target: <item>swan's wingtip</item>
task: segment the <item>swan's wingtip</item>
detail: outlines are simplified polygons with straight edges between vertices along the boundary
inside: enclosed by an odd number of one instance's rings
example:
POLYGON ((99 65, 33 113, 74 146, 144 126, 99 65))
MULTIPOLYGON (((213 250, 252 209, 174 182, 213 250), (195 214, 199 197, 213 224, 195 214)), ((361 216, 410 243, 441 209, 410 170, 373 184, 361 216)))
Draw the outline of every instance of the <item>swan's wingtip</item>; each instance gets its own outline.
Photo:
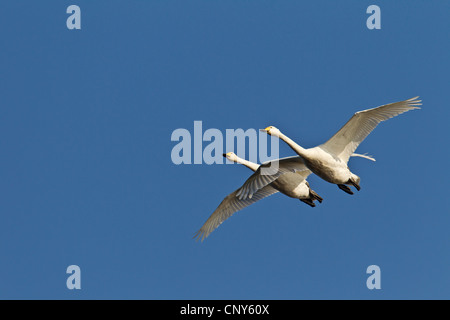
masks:
POLYGON ((192 238, 193 240, 194 238, 197 243, 200 239, 200 242, 203 242, 206 237, 205 234, 205 232, 201 229, 197 231, 192 238))
POLYGON ((407 100, 406 100, 410 106, 414 106, 418 109, 421 109, 418 107, 416 107, 422 105, 422 100, 419 100, 419 96, 417 96, 412 98, 411 98, 407 100))

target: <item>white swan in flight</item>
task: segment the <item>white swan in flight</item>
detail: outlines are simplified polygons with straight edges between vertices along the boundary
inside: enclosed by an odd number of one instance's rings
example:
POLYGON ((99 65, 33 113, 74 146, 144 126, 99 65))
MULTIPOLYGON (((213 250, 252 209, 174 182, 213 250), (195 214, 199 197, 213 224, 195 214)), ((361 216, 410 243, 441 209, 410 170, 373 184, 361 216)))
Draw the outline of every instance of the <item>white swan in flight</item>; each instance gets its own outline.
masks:
MULTIPOLYGON (((349 158, 359 145, 376 127, 381 122, 413 109, 420 109, 421 101, 416 97, 403 101, 389 104, 374 108, 356 112, 350 120, 332 137, 326 142, 316 147, 305 149, 288 137, 279 131, 276 127, 270 126, 262 130, 271 135, 278 137, 288 144, 304 161, 307 168, 323 179, 333 184, 337 184, 339 188, 348 193, 353 194, 352 190, 346 185, 352 185, 359 191, 360 177, 350 171, 347 165, 349 158)), ((258 187, 265 187, 261 183, 258 187)))
MULTIPOLYGON (((306 180, 311 171, 307 169, 300 157, 296 156, 288 157, 267 162, 262 164, 262 167, 269 169, 265 174, 258 170, 260 165, 238 157, 233 151, 223 155, 229 160, 244 165, 255 172, 252 176, 249 177, 244 185, 255 183, 257 183, 261 180, 270 181, 270 185, 280 192, 292 198, 298 199, 312 207, 315 207, 314 200, 317 200, 321 203, 323 199, 309 187, 309 184, 306 180), (276 161, 278 165, 274 167, 274 171, 270 172, 270 168, 276 161)), ((253 198, 253 194, 249 193, 245 194, 242 188, 236 193, 236 197, 240 200, 253 198)))
MULTIPOLYGON (((194 236, 197 240, 201 238, 202 241, 224 221, 236 212, 262 199, 275 193, 280 192, 292 198, 295 198, 315 208, 315 200, 322 202, 323 199, 314 191, 310 187, 306 179, 311 172, 304 164, 302 158, 298 156, 289 157, 267 162, 260 165, 241 158, 232 152, 223 155, 229 160, 242 164, 256 173, 249 177, 242 187, 227 196, 197 232, 194 236), (270 168, 277 161, 276 169, 276 173, 270 174, 261 174, 261 168, 270 168)), ((352 154, 352 156, 358 156, 374 161, 376 160, 371 157, 366 155, 352 154)))

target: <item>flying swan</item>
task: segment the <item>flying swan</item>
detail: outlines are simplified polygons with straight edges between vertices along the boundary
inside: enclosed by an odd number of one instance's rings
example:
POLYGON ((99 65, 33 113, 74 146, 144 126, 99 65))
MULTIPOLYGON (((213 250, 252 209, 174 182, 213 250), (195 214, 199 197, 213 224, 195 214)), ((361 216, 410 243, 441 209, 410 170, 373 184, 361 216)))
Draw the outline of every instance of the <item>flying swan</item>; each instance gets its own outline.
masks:
MULTIPOLYGON (((353 116, 340 130, 325 143, 315 147, 306 149, 302 147, 281 132, 274 125, 261 130, 266 132, 270 135, 278 137, 285 142, 303 159, 304 163, 308 169, 326 181, 338 185, 338 187, 349 194, 354 194, 348 185, 353 185, 359 192, 360 188, 360 177, 350 171, 347 165, 349 158, 359 145, 376 127, 381 122, 413 109, 420 109, 421 100, 416 100, 420 97, 416 97, 403 101, 389 104, 357 112, 353 116)), ((259 188, 263 188, 265 184, 261 183, 255 188, 248 187, 251 192, 257 193, 259 188)))
MULTIPOLYGON (((260 165, 241 158, 231 152, 222 155, 229 160, 246 166, 254 172, 246 181, 243 186, 227 196, 220 204, 194 236, 197 240, 201 238, 202 241, 224 221, 236 212, 270 195, 280 192, 292 198, 295 198, 315 208, 315 199, 321 203, 323 199, 314 191, 310 187, 306 179, 311 172, 305 165, 301 157, 297 156, 288 157, 267 162, 260 165), (268 170, 262 173, 262 169, 268 170), (271 167, 275 170, 270 171, 271 167)), ((352 154, 352 156, 356 156, 375 161, 371 156, 358 154, 352 154)))

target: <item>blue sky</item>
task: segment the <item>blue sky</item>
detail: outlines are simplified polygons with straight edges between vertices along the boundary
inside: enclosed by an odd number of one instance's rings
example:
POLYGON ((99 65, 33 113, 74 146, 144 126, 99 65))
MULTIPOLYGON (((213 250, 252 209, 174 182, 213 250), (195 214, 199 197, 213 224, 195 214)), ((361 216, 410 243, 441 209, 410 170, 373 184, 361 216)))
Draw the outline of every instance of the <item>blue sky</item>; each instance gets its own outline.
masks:
MULTIPOLYGON (((450 219, 448 189, 448 142, 450 50, 450 3, 446 1, 122 1, 7 1, 0 4, 0 29, 2 45, 0 52, 0 169, 0 299, 446 299, 450 298, 450 219), (306 148, 314 146, 330 138, 357 111, 420 95, 424 106, 381 124, 356 150, 374 155, 378 162, 352 158, 348 166, 361 177, 361 191, 352 196, 312 175, 308 179, 313 189, 325 198, 315 209, 279 194, 250 206, 227 220, 202 244, 191 238, 226 195, 241 186, 251 171, 237 165, 176 165, 171 162, 172 130, 184 127, 192 132, 194 121, 201 120, 205 129, 263 128, 273 124, 306 148), (81 267, 81 290, 66 289, 66 267, 74 264, 81 267), (366 267, 375 264, 381 268, 381 290, 366 289, 366 267), (73 3, 81 7, 81 30, 66 29, 67 7, 73 3), (381 30, 368 30, 366 8, 374 3, 381 7, 381 30)), ((281 156, 294 155, 288 147, 280 143, 281 156)))

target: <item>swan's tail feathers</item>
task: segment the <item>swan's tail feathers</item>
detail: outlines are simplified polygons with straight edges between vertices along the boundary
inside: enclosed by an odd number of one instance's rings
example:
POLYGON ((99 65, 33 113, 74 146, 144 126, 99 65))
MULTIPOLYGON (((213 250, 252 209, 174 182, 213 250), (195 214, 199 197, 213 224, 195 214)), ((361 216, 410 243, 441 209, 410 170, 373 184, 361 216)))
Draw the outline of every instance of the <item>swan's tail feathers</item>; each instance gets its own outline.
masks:
POLYGON ((310 196, 312 200, 318 200, 320 204, 321 202, 322 204, 323 198, 318 195, 314 190, 310 189, 310 196))
POLYGON ((353 157, 359 157, 367 159, 372 161, 376 161, 375 157, 374 159, 373 156, 366 154, 368 153, 362 154, 353 153, 352 156, 353 157))

